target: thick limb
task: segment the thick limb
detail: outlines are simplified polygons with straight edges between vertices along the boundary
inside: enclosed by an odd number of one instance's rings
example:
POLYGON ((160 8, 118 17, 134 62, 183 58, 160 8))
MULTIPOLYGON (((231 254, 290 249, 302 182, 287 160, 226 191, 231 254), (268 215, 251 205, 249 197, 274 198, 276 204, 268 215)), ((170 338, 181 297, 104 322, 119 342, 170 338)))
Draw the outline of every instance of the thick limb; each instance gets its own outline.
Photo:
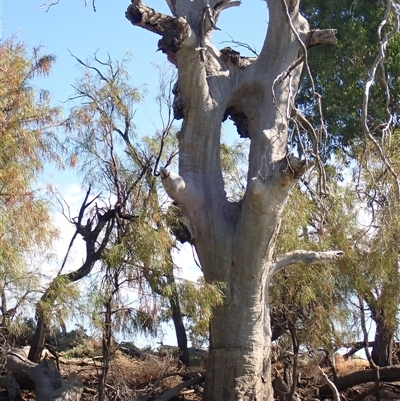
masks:
POLYGON ((317 252, 301 250, 298 250, 290 252, 278 257, 275 262, 271 266, 269 275, 270 279, 277 273, 286 267, 292 264, 299 264, 308 265, 320 263, 324 263, 331 262, 335 261, 343 256, 345 252, 339 251, 335 251, 317 252))

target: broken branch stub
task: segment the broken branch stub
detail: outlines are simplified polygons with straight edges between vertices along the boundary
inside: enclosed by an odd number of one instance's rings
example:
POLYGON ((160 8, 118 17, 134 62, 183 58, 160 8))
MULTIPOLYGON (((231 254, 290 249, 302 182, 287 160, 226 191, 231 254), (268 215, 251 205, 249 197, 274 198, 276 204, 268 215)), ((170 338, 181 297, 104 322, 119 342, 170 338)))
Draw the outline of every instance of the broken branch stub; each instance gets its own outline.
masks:
POLYGON ((311 30, 307 35, 306 45, 308 48, 313 46, 325 44, 330 45, 336 45, 338 41, 335 35, 338 31, 335 29, 314 29, 316 30, 311 30))
POLYGON ((183 17, 172 17, 157 11, 141 3, 137 4, 131 4, 126 11, 126 18, 134 25, 139 26, 145 29, 162 36, 158 43, 158 49, 166 53, 170 61, 176 65, 175 54, 184 44, 185 40, 189 38, 191 34, 191 30, 189 25, 183 17))

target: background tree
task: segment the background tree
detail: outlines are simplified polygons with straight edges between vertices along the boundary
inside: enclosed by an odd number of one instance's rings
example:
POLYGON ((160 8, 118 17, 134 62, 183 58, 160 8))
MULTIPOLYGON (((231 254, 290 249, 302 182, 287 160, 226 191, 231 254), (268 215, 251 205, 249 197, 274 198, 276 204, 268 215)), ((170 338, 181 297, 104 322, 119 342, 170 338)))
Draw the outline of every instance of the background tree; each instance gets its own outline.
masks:
MULTIPOLYGON (((305 0, 300 6, 309 20, 321 27, 329 26, 339 29, 339 43, 329 54, 330 59, 336 60, 323 69, 318 68, 320 64, 328 55, 322 46, 310 53, 309 63, 317 90, 324 98, 322 108, 327 130, 330 135, 328 139, 328 149, 341 149, 341 160, 356 165, 352 189, 357 195, 353 200, 353 208, 364 210, 352 218, 352 235, 346 239, 353 243, 350 247, 345 245, 346 240, 339 231, 328 229, 330 234, 348 250, 346 258, 342 261, 344 278, 352 283, 354 294, 366 301, 376 326, 376 337, 373 343, 372 358, 377 365, 384 366, 391 363, 391 349, 395 330, 398 299, 396 264, 398 250, 391 238, 395 237, 397 223, 394 217, 390 225, 384 216, 392 216, 398 201, 398 190, 391 191, 393 186, 398 188, 397 156, 392 147, 396 140, 392 133, 398 124, 398 72, 399 39, 397 34, 398 15, 391 3, 376 2, 372 8, 369 2, 327 2, 305 0)), ((298 101, 301 108, 314 124, 317 120, 313 116, 318 114, 312 103, 311 92, 302 91, 298 101)), ((310 79, 305 74, 301 83, 307 87, 310 79)), ((350 177, 350 172, 344 174, 350 177)))
MULTIPOLYGON (((342 261, 341 273, 350 287, 350 292, 357 298, 361 299, 368 308, 360 311, 360 316, 368 315, 375 322, 375 339, 370 344, 372 348, 372 361, 379 366, 386 366, 392 364, 394 337, 398 326, 397 315, 400 298, 399 286, 398 261, 399 250, 397 239, 399 226, 397 217, 398 201, 392 174, 388 170, 381 158, 372 145, 367 147, 368 158, 365 152, 357 169, 353 190, 357 195, 352 206, 358 213, 353 216, 352 236, 345 237, 337 232, 331 234, 331 241, 349 242, 347 255, 342 261)), ((397 150, 393 149, 387 149, 387 156, 394 161, 398 159, 397 150)), ((352 214, 349 208, 348 215, 352 214)), ((395 164, 393 168, 397 170, 395 164)))
MULTIPOLYGON (((184 284, 177 284, 174 275, 174 265, 171 255, 175 241, 167 224, 178 220, 173 207, 168 210, 168 204, 160 193, 160 184, 157 179, 158 167, 170 165, 176 152, 176 138, 171 136, 174 131, 170 104, 171 98, 165 97, 162 85, 159 100, 161 106, 166 102, 167 110, 163 128, 152 137, 141 138, 136 134, 133 120, 135 103, 140 100, 139 92, 130 82, 125 66, 126 61, 114 62, 109 58, 104 62, 95 57, 87 63, 77 59, 84 69, 81 79, 74 86, 76 94, 72 98, 76 103, 66 124, 71 131, 69 145, 73 152, 71 159, 81 170, 84 182, 102 193, 90 203, 93 222, 102 215, 112 217, 107 224, 106 233, 92 239, 101 242, 98 253, 97 283, 90 285, 94 292, 90 299, 95 300, 91 315, 102 317, 100 321, 103 334, 103 347, 104 363, 99 385, 99 397, 103 399, 108 395, 105 384, 113 349, 113 337, 117 332, 128 336, 138 331, 155 332, 162 320, 157 316, 167 301, 169 312, 165 315, 173 319, 182 363, 189 365, 189 359, 186 330, 180 305, 182 296, 190 293, 182 290, 184 284)), ((203 301, 203 309, 210 310, 209 304, 221 299, 221 295, 212 297, 212 285, 203 286, 196 292, 203 301)))
POLYGON ((2 327, 5 335, 9 334, 11 327, 17 328, 16 319, 21 313, 21 307, 29 305, 34 299, 39 288, 40 276, 30 270, 50 257, 48 250, 57 233, 51 222, 47 188, 41 188, 39 178, 46 161, 61 167, 61 162, 57 153, 60 149, 55 130, 61 119, 60 109, 50 106, 50 96, 45 90, 38 91, 31 83, 35 77, 48 75, 55 60, 55 56, 43 54, 40 48, 34 48, 31 56, 23 43, 11 39, 0 42, 0 137, 2 145, 0 152, 0 280, 2 327))
MULTIPOLYGON (((387 105, 396 123, 398 111, 397 100, 399 92, 399 83, 396 78, 399 74, 399 61, 398 63, 400 41, 397 35, 393 36, 390 32, 396 23, 396 13, 392 14, 379 33, 378 28, 385 17, 388 3, 377 1, 359 1, 355 3, 351 1, 333 1, 328 3, 318 0, 303 0, 301 4, 301 11, 314 27, 322 28, 333 28, 337 29, 338 44, 334 47, 319 47, 310 52, 308 60, 314 83, 316 92, 323 96, 322 111, 329 136, 327 138, 329 150, 340 149, 346 152, 351 152, 351 146, 354 140, 360 140, 363 134, 360 124, 360 119, 363 101, 365 86, 370 77, 370 69, 380 49, 380 40, 378 33, 383 39, 390 34, 390 42, 384 62, 384 74, 388 77, 387 82, 383 76, 378 78, 370 90, 374 101, 370 106, 370 123, 377 128, 387 117, 387 105), (388 84, 390 96, 386 98, 384 85, 388 84), (326 68, 321 69, 320 65, 328 58, 331 62, 326 64, 326 68), (389 104, 385 105, 388 98, 389 104)), ((314 105, 313 94, 310 90, 310 76, 303 73, 297 102, 311 123, 318 124, 319 120, 319 110, 314 105)))
MULTIPOLYGON (((277 341, 281 355, 277 355, 292 373, 290 380, 286 379, 288 390, 293 396, 296 387, 300 356, 305 356, 304 361, 313 356, 318 357, 324 353, 334 365, 334 353, 345 344, 349 343, 354 338, 348 328, 351 314, 347 305, 345 296, 340 291, 338 267, 332 264, 324 264, 318 275, 314 266, 294 266, 275 276, 270 286, 272 340, 277 341), (288 363, 288 354, 292 356, 288 363)), ((280 232, 276 251, 278 255, 300 247, 309 251, 316 250, 323 251, 332 247, 321 223, 319 208, 307 194, 304 187, 292 191, 290 198, 292 203, 284 211, 282 228, 280 232)))

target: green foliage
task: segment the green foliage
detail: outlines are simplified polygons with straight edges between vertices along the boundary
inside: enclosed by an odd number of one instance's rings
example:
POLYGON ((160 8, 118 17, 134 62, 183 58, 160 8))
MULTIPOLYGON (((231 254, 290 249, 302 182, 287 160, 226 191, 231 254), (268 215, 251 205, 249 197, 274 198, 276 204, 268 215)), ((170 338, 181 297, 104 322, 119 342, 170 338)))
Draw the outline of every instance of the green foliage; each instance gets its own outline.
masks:
POLYGON ((102 356, 102 350, 100 341, 96 341, 92 339, 93 340, 86 340, 70 349, 66 350, 62 352, 62 357, 70 359, 71 358, 93 358, 102 356))
POLYGON ((48 75, 55 60, 55 56, 42 54, 41 49, 37 48, 29 55, 24 44, 13 40, 0 42, 0 138, 2 145, 0 151, 0 291, 3 295, 1 305, 3 316, 3 325, 12 324, 3 315, 12 306, 20 308, 22 304, 32 302, 32 292, 38 288, 38 275, 30 271, 28 260, 44 262, 43 254, 47 257, 50 244, 57 234, 51 224, 50 207, 46 199, 46 193, 36 188, 38 179, 45 161, 61 166, 60 158, 57 154, 61 149, 57 139, 55 130, 61 119, 60 109, 51 106, 49 93, 45 91, 38 91, 31 83, 34 78, 48 75))
MULTIPOLYGON (((277 334, 282 328, 282 334, 294 330, 300 344, 312 349, 323 348, 331 350, 335 346, 339 347, 349 334, 345 327, 348 310, 338 286, 338 268, 331 264, 321 264, 314 266, 290 266, 276 276, 270 288, 270 299, 273 328, 277 334)), ((334 223, 339 221, 332 215, 333 210, 321 210, 306 193, 297 188, 291 194, 289 203, 284 212, 282 228, 280 233, 276 250, 277 255, 297 249, 320 251, 342 248, 332 247, 330 235, 327 231, 329 226, 328 216, 333 218, 334 223)), ((338 200, 332 197, 330 201, 330 209, 335 209, 338 200)))
POLYGON ((228 199, 235 201, 240 200, 244 195, 247 172, 247 166, 248 144, 247 142, 236 142, 231 145, 222 142, 220 148, 221 167, 223 172, 224 181, 228 199))
MULTIPOLYGON (((309 21, 312 29, 337 28, 338 45, 334 46, 320 46, 310 49, 308 56, 309 65, 315 84, 316 92, 323 96, 322 111, 325 126, 331 135, 327 138, 328 154, 333 150, 347 148, 361 134, 359 122, 363 97, 364 86, 368 77, 368 72, 379 50, 379 44, 377 32, 378 27, 384 15, 386 3, 380 1, 363 0, 355 2, 351 0, 337 0, 327 2, 323 0, 305 0, 300 3, 302 13, 309 21)), ((399 94, 399 65, 398 60, 400 40, 396 34, 388 46, 388 54, 384 63, 389 79, 389 88, 391 95, 389 108, 393 113, 397 114, 396 100, 399 94)), ((320 119, 318 106, 315 102, 311 87, 310 77, 305 71, 300 85, 297 104, 313 125, 318 125, 320 119)), ((372 94, 373 101, 370 106, 370 122, 376 126, 386 118, 386 94, 383 86, 384 82, 379 72, 372 88, 372 94)), ((389 21, 389 27, 394 22, 389 21)), ((388 33, 384 31, 382 35, 388 33)))
POLYGON ((199 348, 208 346, 210 321, 212 317, 212 310, 223 303, 224 297, 224 291, 226 287, 225 283, 206 283, 201 276, 196 283, 188 281, 183 281, 178 287, 179 298, 181 301, 183 312, 187 319, 188 323, 189 337, 193 347, 199 348))
MULTIPOLYGON (((321 250, 341 249, 345 254, 335 266, 325 265, 314 267, 290 267, 276 277, 270 292, 273 322, 277 326, 281 325, 287 330, 294 326, 301 344, 316 347, 338 346, 351 340, 350 329, 354 338, 360 339, 360 330, 354 329, 354 325, 360 318, 353 306, 356 299, 362 299, 367 303, 370 316, 375 322, 394 332, 397 325, 397 311, 400 300, 399 290, 400 278, 398 271, 399 206, 394 178, 387 169, 375 147, 366 145, 358 165, 354 169, 354 182, 350 176, 342 183, 337 183, 337 175, 342 172, 332 164, 327 171, 329 194, 318 198, 315 192, 304 192, 297 189, 293 192, 283 219, 283 226, 278 243, 277 255, 294 249, 321 250)), ((393 147, 387 152, 392 161, 396 160, 398 152, 394 133, 393 147)), ((309 188, 315 181, 311 176, 307 178, 309 188)))
POLYGON ((38 94, 28 83, 37 75, 48 75, 55 56, 40 55, 40 49, 35 49, 33 57, 29 58, 24 45, 10 40, 0 44, 0 137, 2 144, 0 155, 0 235, 2 241, 0 254, 1 260, 7 260, 7 264, 21 263, 21 258, 26 250, 31 251, 42 245, 46 247, 54 235, 54 230, 50 230, 48 210, 48 206, 44 200, 39 197, 40 193, 34 190, 34 185, 43 167, 44 160, 60 162, 56 152, 57 141, 53 131, 60 118, 60 110, 50 106, 48 94, 42 93, 38 94))
MULTIPOLYGON (((181 280, 176 284, 166 286, 164 290, 164 296, 168 297, 177 292, 183 314, 186 318, 190 341, 195 348, 208 347, 209 322, 212 316, 212 309, 223 303, 225 283, 206 283, 201 276, 196 283, 186 280, 181 280)), ((169 317, 169 311, 164 315, 164 319, 169 317)))

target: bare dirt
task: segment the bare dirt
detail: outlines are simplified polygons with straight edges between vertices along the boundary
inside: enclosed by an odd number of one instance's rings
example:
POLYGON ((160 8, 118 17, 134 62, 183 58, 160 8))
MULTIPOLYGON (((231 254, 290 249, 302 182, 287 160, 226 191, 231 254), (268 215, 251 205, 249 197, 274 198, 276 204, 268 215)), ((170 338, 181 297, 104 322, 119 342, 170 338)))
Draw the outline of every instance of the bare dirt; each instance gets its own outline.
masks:
MULTIPOLYGON (((205 368, 204 363, 198 363, 189 369, 184 368, 179 361, 171 356, 148 355, 140 359, 124 355, 121 351, 116 351, 109 371, 106 389, 108 400, 123 401, 133 401, 142 397, 148 401, 156 400, 158 396, 184 381, 204 374, 205 368)), ((97 392, 98 379, 101 373, 101 360, 97 357, 92 358, 59 358, 58 363, 60 370, 66 379, 71 372, 77 372, 82 379, 84 386, 82 401, 97 401, 97 392)), ((326 383, 318 365, 311 361, 301 366, 298 384, 293 400, 333 400, 333 396, 321 393, 321 389, 326 383)), ((363 400, 372 401, 378 400, 383 401, 400 401, 400 382, 382 383, 377 387, 375 383, 371 382, 353 387, 341 393, 341 400, 348 401, 359 401, 363 400), (379 398, 376 394, 379 387, 379 398)), ((363 371, 369 368, 367 361, 360 359, 344 359, 340 357, 336 359, 336 368, 338 377, 344 377, 352 373, 363 371)), ((202 401, 202 384, 183 389, 172 401, 202 401)), ((283 364, 273 364, 273 374, 284 376, 283 364)), ((32 392, 23 392, 23 401, 32 401, 36 399, 32 392)), ((323 368, 324 372, 333 380, 332 368, 323 368)), ((278 397, 275 400, 288 401, 278 397)), ((0 397, 0 401, 8 399, 0 397)))

